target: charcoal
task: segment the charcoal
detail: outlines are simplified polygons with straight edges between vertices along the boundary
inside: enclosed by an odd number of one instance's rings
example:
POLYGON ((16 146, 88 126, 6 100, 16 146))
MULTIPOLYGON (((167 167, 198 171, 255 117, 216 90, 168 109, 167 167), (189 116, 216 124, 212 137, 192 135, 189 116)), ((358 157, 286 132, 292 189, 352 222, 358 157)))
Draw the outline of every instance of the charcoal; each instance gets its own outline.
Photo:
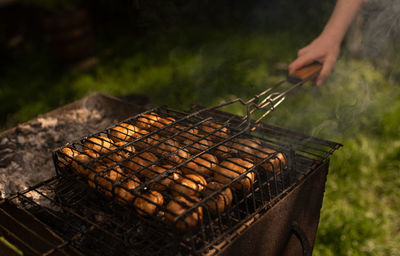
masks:
POLYGON ((103 112, 96 109, 90 109, 83 106, 79 108, 66 111, 59 115, 53 116, 41 116, 26 123, 20 124, 0 137, 0 195, 4 197, 17 192, 55 175, 55 169, 52 160, 52 151, 57 148, 62 146, 69 142, 104 129, 118 121, 113 118, 107 117, 103 112))

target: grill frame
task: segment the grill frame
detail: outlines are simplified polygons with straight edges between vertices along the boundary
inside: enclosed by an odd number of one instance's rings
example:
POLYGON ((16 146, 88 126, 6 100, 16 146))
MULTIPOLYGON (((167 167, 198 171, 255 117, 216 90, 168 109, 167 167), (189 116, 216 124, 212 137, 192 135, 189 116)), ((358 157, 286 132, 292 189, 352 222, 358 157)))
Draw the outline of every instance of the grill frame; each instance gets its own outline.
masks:
MULTIPOLYGON (((193 241, 203 241, 207 240, 211 244, 215 244, 218 240, 222 240, 225 235, 232 232, 252 217, 266 205, 268 199, 261 199, 257 206, 253 206, 253 209, 248 209, 252 207, 252 203, 256 203, 254 194, 255 196, 257 192, 262 196, 264 194, 262 191, 261 185, 255 189, 257 183, 264 179, 258 178, 254 183, 250 192, 243 193, 241 197, 237 196, 233 198, 238 198, 236 203, 231 204, 238 209, 233 210, 229 209, 232 216, 228 216, 229 222, 234 220, 234 224, 229 224, 223 230, 219 224, 219 229, 216 223, 222 223, 226 217, 224 212, 216 217, 209 213, 207 213, 207 223, 201 222, 197 225, 201 225, 197 229, 186 233, 189 238, 191 246, 196 248, 197 251, 200 246, 195 246, 193 241), (214 229, 217 229, 216 234, 211 236, 209 235, 214 229), (242 209, 246 209, 244 214, 242 209), (238 206, 243 204, 243 206, 238 206)), ((191 214, 196 213, 198 208, 201 207, 205 210, 205 202, 214 195, 221 192, 224 189, 231 186, 235 181, 246 179, 248 173, 253 172, 259 175, 259 171, 255 171, 255 167, 249 169, 238 177, 233 180, 216 191, 209 196, 204 198, 193 206, 188 208, 181 216, 177 216, 175 223, 177 223, 182 219, 191 214)), ((208 113, 208 107, 194 113, 189 113, 172 110, 163 106, 146 111, 126 120, 120 123, 133 123, 132 120, 136 120, 146 114, 154 112, 160 113, 162 108, 165 113, 170 115, 172 112, 181 114, 182 119, 190 118, 200 113, 208 113)), ((283 171, 279 174, 274 174, 266 179, 275 181, 276 189, 270 189, 268 197, 272 197, 277 194, 279 189, 283 189, 285 187, 282 183, 280 188, 277 187, 277 176, 282 174, 282 181, 286 175, 283 171)), ((192 157, 178 164, 168 171, 172 171, 180 167, 191 160, 195 157, 204 153, 225 142, 221 141, 192 157)), ((142 188, 147 187, 155 180, 159 180, 164 177, 160 175, 150 181, 146 181, 140 186, 134 190, 135 196, 143 198, 140 193, 136 191, 142 188)), ((71 145, 75 145, 82 146, 84 141, 89 137, 98 136, 109 134, 109 128, 106 131, 85 137, 70 144, 71 145)), ((247 130, 239 130, 230 137, 225 140, 230 141, 237 137, 245 134, 247 130)), ((188 131, 191 127, 187 127, 183 130, 167 138, 169 139, 174 138, 182 134, 182 132, 188 131)), ((58 167, 59 160, 58 155, 60 151, 56 149, 54 156, 55 166, 58 167)), ((195 122, 197 126, 211 118, 196 117, 200 122, 195 122)), ((147 136, 151 136, 169 127, 167 126, 149 133, 147 136)), ((63 169, 57 168, 58 175, 64 175, 63 169)), ((270 159, 266 158, 255 166, 259 166, 270 159)), ((263 186, 269 186, 272 181, 265 181, 263 186)), ((147 148, 138 152, 137 154, 149 151, 147 148)), ((198 142, 201 138, 197 140, 193 140, 191 144, 198 142)), ((166 211, 165 207, 160 207, 162 211, 166 211)), ((93 170, 89 164, 84 168, 90 168, 93 170)), ((274 157, 275 155, 271 153, 270 158, 274 157)), ((242 193, 243 192, 238 190, 236 194, 242 193)), ((150 164, 142 167, 145 168, 150 166, 150 164)), ((134 145, 137 141, 130 142, 134 145)), ((152 221, 158 221, 155 217, 152 221)), ((191 145, 190 144, 183 147, 184 148, 191 145)), ((157 143, 163 143, 161 141, 157 143)))
MULTIPOLYGON (((313 168, 320 166, 325 163, 329 160, 329 155, 341 145, 339 144, 306 136, 291 132, 287 130, 272 126, 263 124, 258 126, 254 133, 264 133, 270 131, 275 132, 275 135, 281 133, 281 137, 285 137, 287 134, 291 134, 291 140, 294 140, 294 136, 301 145, 305 140, 309 144, 313 144, 323 147, 330 148, 330 150, 321 150, 317 148, 312 150, 318 151, 319 153, 310 152, 309 160, 313 157, 319 159, 317 160, 314 159, 313 165, 314 167, 308 169, 306 173, 299 177, 299 181, 284 193, 281 194, 282 198, 286 196, 306 178, 313 170, 313 168)), ((219 114, 223 115, 233 123, 241 121, 240 117, 232 115, 210 108, 206 111, 212 111, 219 114)), ((290 159, 297 159, 304 156, 299 155, 290 148, 288 153, 290 159)), ((258 213, 254 213, 254 215, 250 216, 237 225, 239 226, 246 226, 245 223, 250 221, 258 213)), ((275 204, 279 204, 280 200, 275 201, 277 202, 272 202, 268 205, 268 209, 272 208, 275 204)), ((151 221, 146 220, 146 218, 142 218, 142 221, 151 226, 152 225, 151 221)), ((190 253, 203 253, 204 251, 197 251, 189 250, 190 253)), ((281 142, 281 138, 278 136, 275 140, 281 142)), ((294 168, 294 163, 290 163, 291 168, 294 168)), ((213 241, 216 242, 211 246, 209 248, 214 247, 217 241, 213 241)), ((233 231, 236 231, 240 228, 233 228, 233 231)), ((241 134, 246 133, 242 129, 241 134)), ((296 149, 301 153, 302 149, 296 149)), ((273 143, 272 139, 269 143, 273 143)), ((147 111, 150 112, 155 109, 147 111)), ((299 146, 297 145, 290 145, 293 146, 299 146)), ((192 108, 196 110, 196 107, 192 108)), ((13 198, 13 200, 19 196, 13 198)), ((301 160, 299 163, 301 164, 301 160)), ((262 209, 263 211, 266 209, 262 209)), ((207 248, 205 251, 209 249, 207 248)))

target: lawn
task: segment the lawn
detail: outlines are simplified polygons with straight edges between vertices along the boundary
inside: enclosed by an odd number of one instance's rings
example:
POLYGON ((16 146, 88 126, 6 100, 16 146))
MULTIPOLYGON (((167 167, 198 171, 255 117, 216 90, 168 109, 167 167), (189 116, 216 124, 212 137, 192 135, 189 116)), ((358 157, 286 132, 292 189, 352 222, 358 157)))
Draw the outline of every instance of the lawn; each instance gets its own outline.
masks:
MULTIPOLYGON (((99 41, 99 64, 92 72, 65 72, 56 67, 44 46, 38 46, 12 59, 0 78, 0 111, 3 120, 2 129, 30 119, 56 107, 94 92, 101 92, 112 95, 137 93, 149 96, 154 105, 166 104, 172 107, 183 109, 193 102, 209 106, 239 97, 247 99, 283 79, 286 66, 295 55, 296 49, 312 38, 306 35, 277 31, 270 33, 237 29, 216 30, 208 27, 200 27, 195 29, 177 30, 172 29, 162 33, 147 33, 138 40, 124 37, 105 42, 99 41)), ((388 78, 387 70, 367 59, 355 59, 344 56, 337 64, 335 72, 322 88, 309 84, 291 94, 265 121, 266 122, 345 144, 332 158, 315 247, 314 255, 400 255, 400 136, 400 84, 398 80, 388 78)), ((243 109, 231 108, 232 113, 243 114, 243 109)))

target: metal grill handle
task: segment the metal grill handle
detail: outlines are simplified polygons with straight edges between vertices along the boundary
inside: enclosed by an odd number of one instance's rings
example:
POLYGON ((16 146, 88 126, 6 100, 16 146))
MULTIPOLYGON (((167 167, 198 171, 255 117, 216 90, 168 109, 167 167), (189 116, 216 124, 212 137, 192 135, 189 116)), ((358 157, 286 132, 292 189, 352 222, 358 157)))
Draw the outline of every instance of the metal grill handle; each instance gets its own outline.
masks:
MULTIPOLYGON (((262 92, 246 102, 240 101, 248 107, 247 112, 247 116, 243 117, 243 122, 238 126, 243 126, 246 122, 249 128, 250 124, 250 116, 257 110, 263 110, 266 112, 255 121, 254 125, 256 125, 271 112, 280 104, 284 101, 287 94, 296 88, 299 87, 308 81, 313 79, 317 77, 320 72, 322 68, 322 63, 315 62, 296 71, 294 75, 290 75, 284 80, 262 92), (283 87, 287 85, 286 89, 281 90, 283 91, 278 91, 279 87, 283 87), (263 100, 259 101, 262 97, 266 97, 263 100)), ((251 129, 254 130, 255 126, 251 129)))
POLYGON ((311 256, 312 254, 312 248, 309 241, 308 240, 306 234, 296 222, 293 222, 291 226, 291 230, 296 237, 298 238, 302 247, 303 252, 303 256, 311 256))

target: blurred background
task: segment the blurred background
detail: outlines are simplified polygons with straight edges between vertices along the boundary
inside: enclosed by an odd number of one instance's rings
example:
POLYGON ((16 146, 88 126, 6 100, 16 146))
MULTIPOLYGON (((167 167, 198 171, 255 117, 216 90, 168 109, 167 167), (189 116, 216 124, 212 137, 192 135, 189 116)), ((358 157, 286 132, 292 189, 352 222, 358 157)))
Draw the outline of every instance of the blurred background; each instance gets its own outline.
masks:
MULTIPOLYGON (((248 99, 285 78, 288 64, 296 57, 297 50, 309 43, 321 32, 333 9, 335 1, 298 1, 294 0, 276 1, 257 0, 253 1, 223 0, 216 1, 174 0, 122 0, 118 1, 100 0, 0 0, 0 132, 97 91, 145 106, 167 105, 183 110, 193 103, 209 106, 237 98, 248 99)), ((310 83, 291 94, 265 121, 306 134, 340 142, 345 145, 332 158, 315 247, 313 255, 400 255, 400 18, 400 2, 395 0, 370 0, 356 19, 343 44, 341 57, 328 81, 320 88, 310 83)), ((245 109, 233 106, 229 111, 243 115, 245 109)))

